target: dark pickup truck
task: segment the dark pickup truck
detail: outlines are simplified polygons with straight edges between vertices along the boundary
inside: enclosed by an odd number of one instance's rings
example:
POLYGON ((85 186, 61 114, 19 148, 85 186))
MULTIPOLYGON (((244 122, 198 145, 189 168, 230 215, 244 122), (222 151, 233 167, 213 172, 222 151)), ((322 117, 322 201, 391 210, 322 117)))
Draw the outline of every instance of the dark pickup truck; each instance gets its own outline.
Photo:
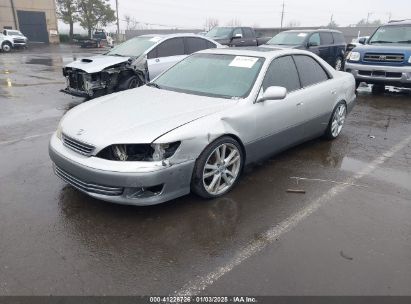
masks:
POLYGON ((218 42, 223 45, 226 45, 232 47, 237 47, 258 46, 266 43, 271 37, 261 37, 257 38, 256 34, 253 28, 249 27, 215 27, 208 32, 205 36, 218 42))

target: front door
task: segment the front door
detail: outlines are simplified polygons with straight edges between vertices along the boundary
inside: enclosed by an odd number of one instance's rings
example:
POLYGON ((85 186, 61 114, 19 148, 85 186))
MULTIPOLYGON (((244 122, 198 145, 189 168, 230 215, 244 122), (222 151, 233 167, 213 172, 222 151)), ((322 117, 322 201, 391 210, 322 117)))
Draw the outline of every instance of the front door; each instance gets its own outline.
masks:
POLYGON ((149 76, 150 80, 152 80, 164 71, 172 66, 186 57, 185 53, 184 42, 183 38, 172 38, 164 41, 151 51, 149 53, 147 56, 147 63, 149 72, 149 76))
POLYGON ((268 69, 262 87, 263 92, 269 87, 274 86, 286 87, 287 91, 287 97, 283 100, 264 101, 254 104, 252 112, 255 116, 256 122, 256 140, 248 146, 247 156, 251 161, 255 161, 260 156, 265 157, 284 149, 292 145, 301 141, 304 137, 304 133, 301 125, 304 120, 303 111, 303 107, 306 97, 304 93, 300 90, 301 86, 297 70, 294 61, 291 56, 284 56, 273 60, 268 69))

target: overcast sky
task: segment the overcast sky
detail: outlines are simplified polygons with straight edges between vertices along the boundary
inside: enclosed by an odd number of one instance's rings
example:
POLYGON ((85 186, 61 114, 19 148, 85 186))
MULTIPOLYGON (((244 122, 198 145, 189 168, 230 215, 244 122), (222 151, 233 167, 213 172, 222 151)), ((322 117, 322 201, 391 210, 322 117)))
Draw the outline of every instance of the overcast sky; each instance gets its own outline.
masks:
MULTIPOLYGON (((235 18, 240 21, 242 25, 266 27, 280 27, 282 0, 189 0, 119 0, 119 16, 121 20, 127 14, 139 22, 166 25, 184 28, 203 28, 205 21, 207 17, 217 18, 222 26, 235 18)), ((332 15, 335 22, 340 25, 345 26, 356 23, 363 18, 367 18, 367 14, 370 13, 370 20, 379 19, 386 22, 391 14, 391 19, 400 19, 411 18, 411 0, 348 0, 342 1, 328 0, 312 0, 308 1, 294 0, 285 0, 284 26, 291 22, 299 22, 301 26, 318 26, 328 24, 332 15)), ((65 31, 68 27, 60 24, 60 30, 65 31)), ((115 8, 115 0, 109 0, 114 10, 115 8)), ((125 23, 121 21, 121 29, 125 30, 125 23)))

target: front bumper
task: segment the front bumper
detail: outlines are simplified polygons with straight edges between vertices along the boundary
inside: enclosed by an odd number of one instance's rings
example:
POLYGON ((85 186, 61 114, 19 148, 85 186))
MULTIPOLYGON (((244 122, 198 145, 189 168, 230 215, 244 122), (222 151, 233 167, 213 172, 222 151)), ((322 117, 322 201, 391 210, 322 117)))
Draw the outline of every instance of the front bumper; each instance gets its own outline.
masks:
MULTIPOLYGON (((178 164, 169 165, 169 164, 160 165, 154 161, 151 166, 146 163, 139 168, 133 163, 133 172, 125 172, 122 170, 105 170, 97 167, 105 160, 98 159, 98 161, 93 162, 94 157, 85 157, 78 155, 63 145, 61 141, 54 134, 51 139, 49 147, 49 153, 56 175, 79 190, 95 198, 115 203, 133 205, 152 205, 161 203, 190 193, 190 185, 192 173, 194 166, 194 161, 190 161, 178 164), (157 193, 147 192, 141 192, 141 189, 147 189, 151 187, 160 187, 161 190, 157 193), (76 161, 76 157, 82 160, 81 163, 76 161)), ((112 161, 106 161, 112 163, 112 161)))
POLYGON ((370 84, 381 84, 407 87, 411 87, 411 66, 393 66, 371 65, 355 63, 345 62, 345 71, 352 73, 356 80, 356 81, 369 83, 370 84))
POLYGON ((61 89, 60 92, 62 92, 66 94, 78 97, 84 97, 86 98, 90 97, 89 94, 83 91, 76 90, 68 88, 64 88, 66 89, 61 89))

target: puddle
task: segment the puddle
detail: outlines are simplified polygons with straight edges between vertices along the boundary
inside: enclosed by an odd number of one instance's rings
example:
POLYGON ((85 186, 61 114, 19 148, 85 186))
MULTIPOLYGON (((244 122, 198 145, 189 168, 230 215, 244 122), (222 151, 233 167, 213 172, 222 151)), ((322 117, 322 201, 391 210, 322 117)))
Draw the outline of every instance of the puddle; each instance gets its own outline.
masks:
POLYGON ((28 75, 29 77, 43 80, 54 80, 51 78, 40 76, 32 75, 28 75))
POLYGON ((9 88, 14 87, 24 87, 37 86, 55 84, 63 84, 66 82, 62 81, 56 81, 44 83, 35 83, 29 84, 13 83, 11 79, 9 78, 7 78, 4 82, 3 84, 4 86, 9 88))
POLYGON ((10 74, 14 72, 13 70, 3 69, 5 70, 0 70, 0 74, 2 74, 6 75, 10 74))
POLYGON ((53 66, 55 65, 53 61, 53 59, 49 58, 31 58, 24 63, 29 64, 33 64, 49 66, 53 66))
MULTIPOLYGON (((391 183, 405 189, 411 190, 411 173, 409 172, 383 167, 385 168, 377 168, 369 175, 372 177, 380 181, 391 183)), ((370 163, 348 157, 344 157, 341 166, 341 170, 357 173, 362 170, 366 168, 370 163)))

